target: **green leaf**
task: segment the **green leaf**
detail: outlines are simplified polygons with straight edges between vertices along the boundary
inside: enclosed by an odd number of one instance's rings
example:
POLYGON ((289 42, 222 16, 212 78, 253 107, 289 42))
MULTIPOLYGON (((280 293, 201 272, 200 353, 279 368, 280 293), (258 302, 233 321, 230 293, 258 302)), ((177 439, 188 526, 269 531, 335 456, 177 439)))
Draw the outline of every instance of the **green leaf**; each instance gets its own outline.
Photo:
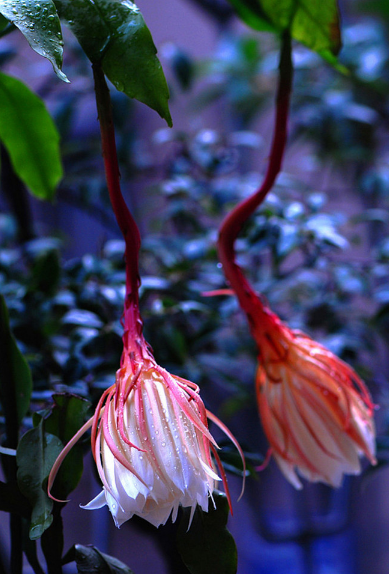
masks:
POLYGON ((84 546, 76 543, 69 551, 64 558, 64 564, 75 561, 77 565, 77 570, 79 574, 133 574, 133 571, 123 563, 117 559, 101 552, 95 546, 84 546))
POLYGON ((293 38, 301 42, 311 49, 321 54, 328 51, 334 55, 337 55, 341 46, 341 40, 337 0, 305 0, 299 0, 291 23, 291 33, 293 38))
MULTIPOLYGON (((35 414, 34 419, 34 424, 43 419, 43 427, 46 433, 56 436, 61 442, 61 444, 65 444, 72 438, 85 422, 86 415, 90 407, 89 402, 75 395, 65 394, 53 394, 54 405, 52 409, 35 414)), ((77 443, 71 450, 63 462, 56 478, 53 490, 56 497, 62 500, 67 498, 70 492, 75 489, 82 475, 83 469, 83 449, 81 444, 77 443)))
POLYGON ((18 80, 0 72, 0 138, 9 153, 12 164, 17 174, 35 196, 41 199, 52 199, 55 189, 62 176, 62 171, 59 147, 59 136, 54 124, 41 99, 36 96, 28 87, 18 80))
POLYGON ((179 525, 177 533, 177 548, 186 566, 192 574, 235 574, 237 570, 237 552, 234 539, 226 527, 229 513, 229 506, 225 495, 214 491, 213 496, 216 507, 215 509, 210 499, 208 512, 204 512, 198 507, 193 518, 189 531, 187 530, 188 526, 189 508, 183 511, 184 516, 179 525))
POLYGON ((44 488, 44 484, 55 461, 63 447, 62 442, 55 436, 44 432, 42 423, 40 425, 24 434, 20 441, 17 451, 17 464, 18 468, 17 475, 18 484, 21 491, 29 500, 32 507, 31 521, 29 535, 32 540, 38 539, 51 524, 53 519, 51 513, 53 502, 48 496, 44 488))
POLYGON ((272 0, 229 0, 240 16, 247 24, 257 30, 276 31, 280 33, 286 29, 290 30, 292 38, 300 42, 321 55, 330 62, 330 53, 333 57, 338 54, 341 46, 338 5, 337 0, 280 0, 276 2, 272 0))
POLYGON ((32 48, 40 55, 46 58, 51 62, 58 77, 65 82, 69 81, 66 76, 61 70, 62 65, 63 47, 62 33, 59 18, 57 14, 55 6, 52 0, 41 0, 37 3, 36 0, 0 0, 0 13, 15 25, 20 30, 27 40, 32 48))
POLYGON ((8 311, 3 296, 0 294, 0 362, 1 366, 0 373, 0 398, 2 403, 6 418, 16 416, 19 425, 26 414, 29 408, 32 389, 32 379, 29 367, 18 347, 10 329, 9 322, 8 311))
POLYGON ((130 97, 139 100, 156 111, 171 125, 171 118, 168 106, 169 92, 160 62, 156 56, 157 51, 154 45, 151 35, 138 8, 133 3, 126 0, 96 0, 92 3, 88 0, 55 0, 60 17, 66 20, 86 54, 92 63, 100 63, 105 74, 118 90, 123 92, 130 97))
POLYGON ((229 0, 236 10, 241 19, 249 26, 258 31, 266 31, 275 32, 277 31, 262 8, 258 0, 229 0))

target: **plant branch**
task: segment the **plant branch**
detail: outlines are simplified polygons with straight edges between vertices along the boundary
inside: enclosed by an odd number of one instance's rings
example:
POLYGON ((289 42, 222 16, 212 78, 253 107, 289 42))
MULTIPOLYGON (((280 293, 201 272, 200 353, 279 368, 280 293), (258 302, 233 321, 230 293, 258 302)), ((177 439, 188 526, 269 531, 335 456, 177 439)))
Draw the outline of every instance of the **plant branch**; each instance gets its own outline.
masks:
POLYGON ((238 298, 241 307, 247 314, 249 321, 258 305, 258 298, 235 259, 235 242, 244 224, 263 201, 273 186, 281 168, 287 136, 287 127, 289 112, 289 103, 292 86, 293 70, 291 54, 291 39, 289 31, 284 31, 282 38, 282 42, 279 69, 279 80, 276 103, 275 126, 268 167, 263 181, 259 189, 251 196, 240 203, 227 215, 222 223, 219 233, 218 246, 218 252, 225 276, 238 298))

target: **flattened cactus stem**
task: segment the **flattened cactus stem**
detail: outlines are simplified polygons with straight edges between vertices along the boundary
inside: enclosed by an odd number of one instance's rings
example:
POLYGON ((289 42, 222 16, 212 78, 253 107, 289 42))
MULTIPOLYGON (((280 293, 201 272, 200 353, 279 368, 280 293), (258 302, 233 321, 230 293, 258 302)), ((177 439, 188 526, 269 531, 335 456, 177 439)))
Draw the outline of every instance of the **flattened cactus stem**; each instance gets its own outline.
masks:
POLYGON ((139 312, 139 288, 140 284, 139 271, 139 253, 141 241, 138 227, 123 198, 120 185, 120 175, 116 149, 115 136, 110 95, 103 71, 99 62, 92 65, 94 77, 96 100, 102 143, 102 149, 106 178, 110 199, 115 216, 125 241, 126 279, 126 294, 124 314, 124 343, 128 348, 129 341, 139 339, 142 332, 142 323, 139 312))
POLYGON ((287 29, 283 34, 282 39, 281 52, 279 68, 279 81, 276 101, 275 126, 268 167, 263 181, 260 187, 254 194, 237 205, 225 218, 220 228, 218 243, 218 252, 225 276, 238 298, 241 307, 247 314, 249 321, 254 312, 254 306, 258 306, 258 298, 253 289, 245 277, 241 269, 236 262, 235 242, 244 224, 263 201, 273 186, 281 168, 287 137, 287 129, 290 97, 292 86, 293 70, 291 52, 291 40, 290 33, 287 29))

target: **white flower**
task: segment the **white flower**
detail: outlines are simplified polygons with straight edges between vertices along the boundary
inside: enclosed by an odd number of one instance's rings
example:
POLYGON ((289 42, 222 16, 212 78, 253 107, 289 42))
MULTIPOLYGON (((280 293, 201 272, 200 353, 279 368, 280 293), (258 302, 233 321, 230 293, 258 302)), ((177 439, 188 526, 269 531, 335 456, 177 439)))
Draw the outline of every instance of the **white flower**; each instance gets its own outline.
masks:
POLYGON ((107 390, 98 407, 92 435, 92 449, 104 489, 84 509, 97 509, 107 504, 118 527, 135 514, 145 519, 155 526, 165 524, 170 515, 175 522, 179 506, 191 507, 191 518, 197 505, 207 512, 209 499, 215 486, 215 481, 221 480, 214 471, 211 452, 216 443, 208 431, 206 410, 194 384, 173 376, 150 360, 141 366, 137 373, 133 371, 127 354, 127 359, 117 374, 116 385, 107 390))
POLYGON ((94 416, 78 431, 61 452, 51 470, 48 482, 48 495, 56 500, 50 493, 57 473, 68 452, 86 431, 92 426, 91 440, 92 451, 104 489, 83 508, 93 510, 107 504, 118 527, 134 515, 138 515, 157 527, 167 521, 170 515, 176 521, 179 505, 191 508, 189 527, 198 504, 205 512, 217 481, 222 480, 230 508, 231 502, 225 473, 217 453, 217 445, 208 429, 207 418, 215 422, 234 443, 242 459, 244 477, 245 465, 243 453, 237 441, 225 425, 204 407, 197 385, 167 372, 157 365, 144 341, 136 360, 133 353, 124 348, 121 367, 117 372, 115 384, 104 392, 96 408, 94 416), (211 453, 217 462, 221 477, 216 474, 211 453))

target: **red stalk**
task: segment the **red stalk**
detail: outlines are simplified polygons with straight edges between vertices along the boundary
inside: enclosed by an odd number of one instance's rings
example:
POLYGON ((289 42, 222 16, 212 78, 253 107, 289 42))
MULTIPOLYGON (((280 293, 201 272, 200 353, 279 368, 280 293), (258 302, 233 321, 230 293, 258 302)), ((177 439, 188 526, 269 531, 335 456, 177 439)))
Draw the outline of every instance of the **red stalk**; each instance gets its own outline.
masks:
POLYGON ((259 298, 245 277, 242 270, 236 262, 235 257, 235 242, 244 224, 262 202, 272 187, 280 171, 287 137, 287 127, 289 111, 289 104, 292 85, 293 69, 291 55, 291 40, 289 31, 284 31, 282 38, 282 42, 279 69, 279 81, 276 102, 275 126, 268 167, 263 181, 259 189, 251 196, 240 203, 227 215, 222 223, 219 233, 218 246, 218 252, 225 276, 238 298, 241 307, 247 314, 250 324, 258 309, 259 298))
POLYGON ((123 340, 126 348, 134 351, 132 341, 142 342, 142 322, 139 311, 139 288, 140 284, 139 269, 139 253, 141 241, 138 227, 125 202, 120 188, 120 175, 116 149, 115 136, 110 95, 103 71, 100 64, 96 63, 92 67, 94 77, 96 100, 102 143, 102 150, 107 184, 111 203, 116 219, 125 241, 126 279, 126 294, 124 310, 124 333, 123 340))

